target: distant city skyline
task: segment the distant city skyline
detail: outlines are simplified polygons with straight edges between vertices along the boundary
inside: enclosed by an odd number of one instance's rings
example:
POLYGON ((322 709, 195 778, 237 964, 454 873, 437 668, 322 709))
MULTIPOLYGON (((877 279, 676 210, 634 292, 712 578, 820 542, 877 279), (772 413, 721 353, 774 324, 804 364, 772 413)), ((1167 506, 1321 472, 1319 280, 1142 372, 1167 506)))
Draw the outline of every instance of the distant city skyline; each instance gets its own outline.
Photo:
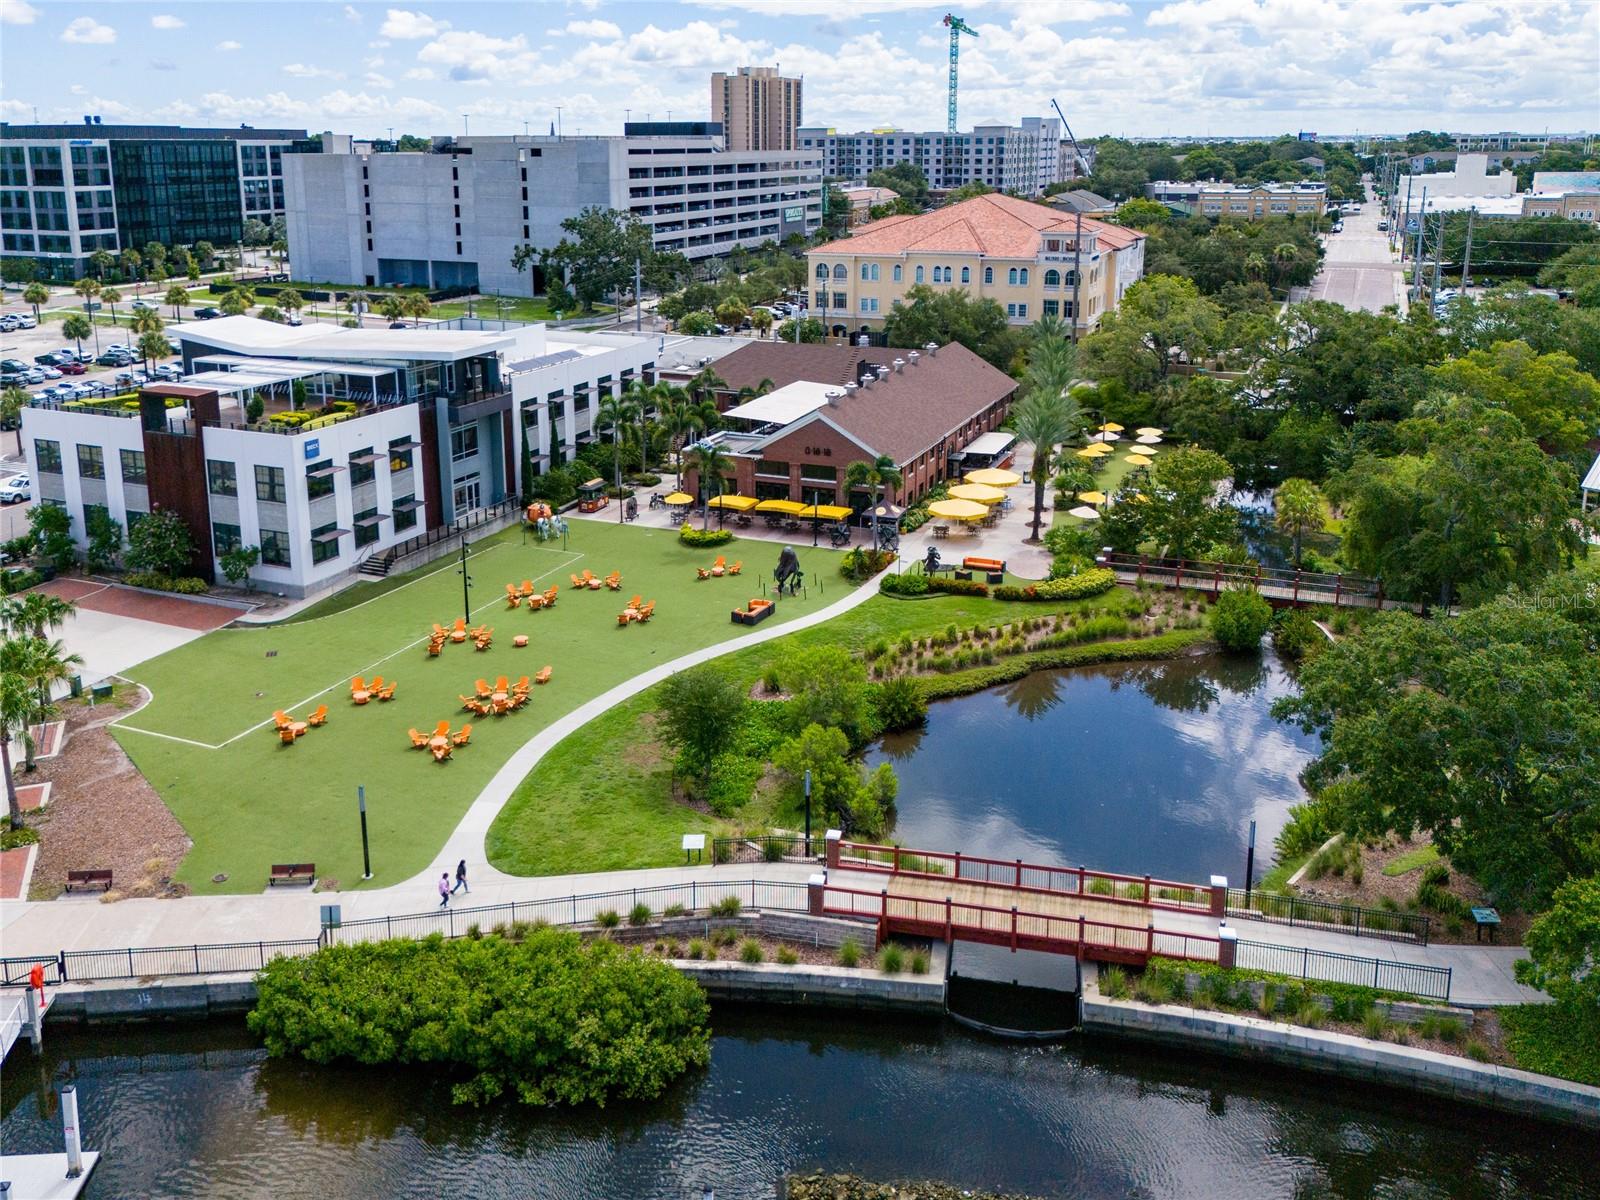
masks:
POLYGON ((383 3, 235 0, 225 3, 0 0, 0 61, 6 82, 0 117, 12 123, 75 122, 92 113, 108 123, 293 126, 359 135, 521 132, 620 133, 625 119, 707 119, 710 73, 770 64, 805 79, 804 123, 851 130, 889 125, 915 130, 944 127, 947 39, 939 20, 948 8, 978 30, 961 45, 961 127, 1049 114, 1054 96, 1079 137, 1402 133, 1410 130, 1570 132, 1600 128, 1600 5, 1582 2, 1338 0, 993 0, 965 5, 944 0, 656 0, 648 3, 578 0, 533 4, 450 2, 402 8, 383 3))

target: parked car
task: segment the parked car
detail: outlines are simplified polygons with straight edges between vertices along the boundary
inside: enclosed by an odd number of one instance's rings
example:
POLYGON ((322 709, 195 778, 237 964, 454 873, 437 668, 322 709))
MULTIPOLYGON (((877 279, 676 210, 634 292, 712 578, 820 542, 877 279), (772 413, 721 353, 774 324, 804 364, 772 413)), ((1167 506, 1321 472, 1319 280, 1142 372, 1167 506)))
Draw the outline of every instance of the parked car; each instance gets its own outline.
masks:
POLYGON ((157 305, 143 299, 137 299, 132 302, 131 307, 132 311, 157 311, 157 305))
POLYGON ((1378 222, 1377 227, 1378 231, 1383 232, 1388 231, 1389 225, 1385 219, 1378 222))
POLYGON ((58 361, 57 356, 57 352, 53 351, 35 356, 33 362, 38 365, 55 365, 58 361))
POLYGON ((32 329, 37 327, 37 321, 32 315, 26 314, 20 314, 16 317, 18 322, 17 329, 32 329))
POLYGON ((113 380, 118 385, 126 387, 138 386, 148 381, 144 373, 136 370, 124 370, 116 373, 113 380))
POLYGON ((30 367, 24 373, 24 379, 28 385, 40 384, 46 382, 46 378, 43 368, 35 367, 30 367))
POLYGON ((114 367, 126 367, 132 363, 132 355, 127 353, 108 350, 103 352, 94 360, 98 365, 114 367))
POLYGON ((221 317, 223 314, 220 310, 214 307, 206 307, 196 309, 194 315, 197 319, 206 320, 221 317))
POLYGON ((0 317, 0 332, 11 332, 20 328, 19 319, 15 314, 7 314, 0 317))
POLYGON ((394 321, 389 325, 389 329, 394 330, 401 330, 409 328, 403 321, 394 321))
POLYGON ((150 374, 152 379, 167 381, 175 381, 182 378, 183 372, 179 367, 169 364, 162 364, 154 367, 150 374))
POLYGON ((19 359, 9 358, 0 361, 0 369, 7 373, 19 373, 28 369, 28 364, 19 359))
POLYGON ((300 314, 295 312, 290 312, 285 319, 285 323, 290 326, 298 327, 303 325, 303 320, 300 314))
POLYGON ((24 371, 5 369, 0 371, 0 386, 18 386, 23 385, 27 382, 24 371))
POLYGON ((0 504, 12 504, 31 499, 31 479, 26 475, 18 475, 0 484, 0 504))
POLYGON ((43 373, 46 380, 58 380, 62 377, 62 373, 58 367, 53 365, 39 366, 37 369, 43 373))
POLYGON ((108 395, 114 390, 99 380, 89 380, 77 385, 81 398, 90 398, 108 395))
POLYGON ((83 375, 86 371, 85 365, 76 361, 60 363, 58 368, 63 374, 72 376, 83 375))

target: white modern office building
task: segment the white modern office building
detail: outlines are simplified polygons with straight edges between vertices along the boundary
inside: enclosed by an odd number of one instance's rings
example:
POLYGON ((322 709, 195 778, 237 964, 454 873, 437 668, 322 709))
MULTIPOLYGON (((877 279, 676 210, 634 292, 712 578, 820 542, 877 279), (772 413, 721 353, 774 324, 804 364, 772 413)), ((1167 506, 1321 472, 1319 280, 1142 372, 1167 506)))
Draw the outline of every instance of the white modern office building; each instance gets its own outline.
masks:
POLYGON ((7 258, 32 258, 44 278, 74 279, 91 273, 87 258, 98 251, 142 250, 153 241, 169 247, 208 241, 220 248, 238 243, 246 219, 270 220, 285 214, 283 159, 308 145, 304 129, 217 129, 170 126, 108 126, 88 117, 83 125, 0 125, 0 252, 7 258))
POLYGON ((75 539, 83 542, 98 512, 128 529, 157 508, 179 514, 198 548, 192 573, 219 578, 222 556, 236 546, 257 546, 262 557, 251 578, 259 586, 297 597, 326 590, 356 571, 382 575, 421 536, 491 510, 514 508, 525 470, 536 474, 570 460, 594 434, 599 401, 635 383, 654 383, 659 337, 547 332, 544 326, 345 330, 323 325, 288 327, 245 316, 169 327, 181 347, 185 379, 142 389, 138 404, 91 402, 22 410, 22 444, 40 502, 67 507, 75 539))
POLYGON ((799 131, 800 151, 821 153, 823 170, 829 178, 863 182, 869 173, 905 161, 920 166, 933 189, 947 189, 978 181, 998 190, 1028 195, 1040 194, 1048 184, 1068 178, 1073 155, 1063 152, 1061 123, 1057 118, 1023 117, 1018 125, 981 125, 969 133, 911 132, 888 128, 844 134, 828 127, 802 127, 799 131))
POLYGON ((487 293, 525 295, 543 282, 511 267, 512 254, 522 244, 551 249, 564 237, 560 222, 593 205, 633 213, 650 228, 655 248, 699 259, 815 231, 821 224, 822 180, 820 156, 812 151, 725 151, 719 127, 703 121, 669 126, 634 124, 632 130, 689 128, 706 132, 642 133, 620 137, 466 137, 440 142, 431 153, 330 153, 291 155, 286 161, 289 254, 297 277, 338 283, 470 288, 487 293))

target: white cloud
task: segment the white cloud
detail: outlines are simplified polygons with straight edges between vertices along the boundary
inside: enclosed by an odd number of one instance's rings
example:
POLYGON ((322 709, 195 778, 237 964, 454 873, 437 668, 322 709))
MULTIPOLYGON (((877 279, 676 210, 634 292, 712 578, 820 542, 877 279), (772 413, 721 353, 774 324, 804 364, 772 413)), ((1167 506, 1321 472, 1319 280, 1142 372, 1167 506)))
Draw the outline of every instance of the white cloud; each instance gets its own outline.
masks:
POLYGON ((151 17, 151 27, 160 30, 177 30, 185 27, 187 23, 175 15, 167 14, 159 14, 151 17))
POLYGON ((393 80, 376 71, 368 71, 364 77, 364 81, 367 86, 382 89, 393 87, 393 80))
POLYGON ((433 37, 450 28, 450 22, 436 19, 424 13, 399 9, 388 9, 384 23, 380 28, 380 36, 402 40, 415 40, 433 37))
POLYGON ((344 6, 344 14, 347 20, 356 23, 360 23, 363 19, 363 14, 354 6, 348 4, 344 6))
POLYGON ((570 21, 563 30, 550 30, 551 35, 558 36, 562 33, 586 38, 615 40, 621 38, 622 34, 620 27, 613 22, 601 19, 570 21))
POLYGON ((285 64, 281 69, 284 73, 296 78, 308 79, 315 78, 342 78, 342 74, 329 69, 298 63, 285 64))
POLYGON ((445 69, 445 77, 457 83, 486 83, 492 80, 529 82, 540 63, 537 53, 530 48, 524 35, 518 34, 510 38, 501 38, 473 31, 447 31, 423 47, 417 54, 418 62, 433 64, 445 69))
POLYGON ((418 81, 432 81, 438 78, 437 74, 431 68, 422 67, 408 69, 404 75, 405 80, 418 81))
POLYGON ((369 70, 373 70, 383 66, 385 61, 383 55, 372 55, 363 59, 363 66, 369 70))
POLYGON ((221 52, 232 52, 242 49, 242 43, 232 40, 225 40, 216 44, 215 49, 221 52))
POLYGON ((87 94, 87 89, 81 84, 71 84, 68 90, 70 94, 81 96, 87 94))
POLYGON ((75 44, 110 44, 116 41, 117 35, 114 28, 100 23, 89 17, 85 16, 75 19, 67 25, 61 36, 61 40, 75 44))
POLYGON ((34 23, 38 17, 40 11, 22 0, 0 0, 0 24, 28 25, 34 23))

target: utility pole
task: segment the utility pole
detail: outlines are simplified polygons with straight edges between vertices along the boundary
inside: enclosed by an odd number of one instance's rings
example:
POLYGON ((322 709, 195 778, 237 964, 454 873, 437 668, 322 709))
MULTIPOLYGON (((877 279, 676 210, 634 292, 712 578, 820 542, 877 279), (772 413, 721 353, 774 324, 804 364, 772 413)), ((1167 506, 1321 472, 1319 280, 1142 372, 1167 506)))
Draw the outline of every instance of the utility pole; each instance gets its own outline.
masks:
POLYGON ((1420 297, 1422 284, 1423 252, 1423 240, 1426 228, 1427 207, 1426 209, 1427 190, 1424 186, 1421 195, 1417 236, 1412 261, 1413 286, 1412 291, 1412 302, 1420 297))
POLYGON ((1470 285, 1470 261, 1474 227, 1475 207, 1469 209, 1461 276, 1461 287, 1464 292, 1470 285))
POLYGON ((1440 286, 1440 280, 1442 261, 1442 251, 1445 228, 1445 214, 1441 212, 1437 217, 1437 223, 1435 237, 1434 260, 1432 285, 1429 296, 1430 304, 1430 312, 1436 303, 1440 286))
POLYGON ((1074 255, 1073 266, 1073 311, 1071 321, 1071 337, 1074 344, 1079 341, 1078 327, 1080 318, 1082 210, 1078 209, 1075 215, 1074 255))
POLYGON ((634 283, 635 309, 636 319, 635 326, 636 332, 640 331, 642 318, 641 261, 637 255, 635 260, 634 283))

